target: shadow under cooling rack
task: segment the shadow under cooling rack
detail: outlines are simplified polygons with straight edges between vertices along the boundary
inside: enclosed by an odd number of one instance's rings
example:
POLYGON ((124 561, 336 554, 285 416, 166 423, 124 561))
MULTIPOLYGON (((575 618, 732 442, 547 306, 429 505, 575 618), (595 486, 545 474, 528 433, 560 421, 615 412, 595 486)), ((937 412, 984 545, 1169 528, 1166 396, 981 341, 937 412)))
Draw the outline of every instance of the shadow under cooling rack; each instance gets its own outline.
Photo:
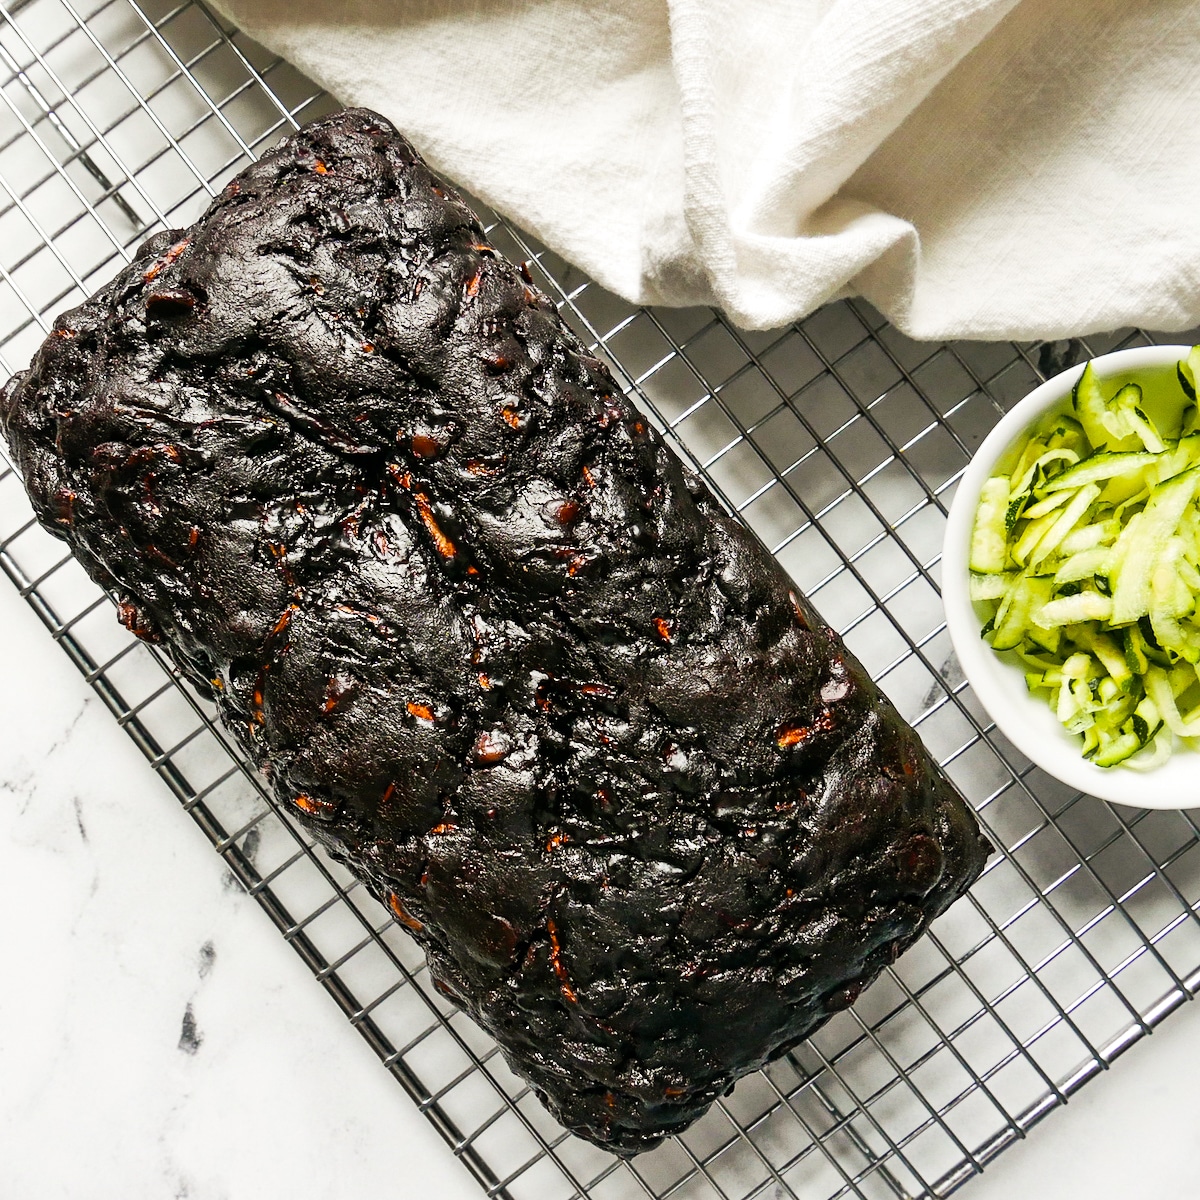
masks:
MULTIPOLYGON (((960 676, 945 629, 937 583, 945 510, 968 457, 1006 409, 1043 377, 1082 355, 1160 339, 1138 331, 1050 345, 911 343, 860 302, 838 302, 785 331, 745 334, 710 311, 632 309, 505 223, 487 214, 491 240, 505 254, 529 261, 539 284, 647 415, 776 555, 924 738, 1000 846, 979 884, 850 1009, 785 1058, 743 1081, 689 1132, 628 1163, 563 1132, 506 1066, 492 1042, 432 987, 421 953, 385 911, 278 810, 214 721, 212 709, 181 685, 162 657, 117 626, 109 600, 34 522, 15 472, 0 460, 0 566, 312 973, 489 1194, 520 1200, 571 1198, 921 1197, 947 1195, 1180 1005, 1200 982, 1200 831, 1190 813, 1124 810, 1071 792, 1033 767, 995 731, 960 676)), ((201 4, 23 0, 0 11, 0 380, 27 363, 55 316, 106 281, 149 233, 191 222, 228 177, 281 135, 336 105, 285 63, 227 27, 201 4)))

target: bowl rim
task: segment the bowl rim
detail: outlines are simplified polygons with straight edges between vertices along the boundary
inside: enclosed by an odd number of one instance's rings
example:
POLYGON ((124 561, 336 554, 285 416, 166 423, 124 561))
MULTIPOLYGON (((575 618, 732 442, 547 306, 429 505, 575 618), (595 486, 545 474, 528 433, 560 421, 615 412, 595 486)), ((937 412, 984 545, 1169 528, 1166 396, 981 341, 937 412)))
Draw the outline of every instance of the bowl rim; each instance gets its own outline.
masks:
POLYGON ((1002 658, 980 637, 981 623, 969 596, 969 543, 981 488, 1010 447, 1043 416, 1068 400, 1075 383, 1090 360, 1101 379, 1168 365, 1188 356, 1191 346, 1155 345, 1120 350, 1086 360, 1046 380, 1012 407, 988 434, 959 478, 947 521, 942 550, 942 596, 952 647, 968 684, 1001 733, 1029 760, 1058 780, 1087 794, 1132 807, 1163 809, 1200 808, 1200 753, 1179 752, 1160 767, 1145 772, 1126 767, 1102 768, 1082 758, 1077 740, 1063 729, 1047 704, 1028 693, 1020 668, 1002 658))

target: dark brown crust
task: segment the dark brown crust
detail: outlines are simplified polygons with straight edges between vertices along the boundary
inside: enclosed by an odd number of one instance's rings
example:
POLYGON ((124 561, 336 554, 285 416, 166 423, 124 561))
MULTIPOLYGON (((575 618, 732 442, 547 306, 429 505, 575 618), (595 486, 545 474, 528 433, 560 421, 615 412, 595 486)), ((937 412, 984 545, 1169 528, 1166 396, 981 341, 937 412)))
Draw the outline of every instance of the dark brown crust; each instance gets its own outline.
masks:
POLYGON ((0 394, 0 418, 40 516, 121 599, 125 624, 163 645, 222 715, 285 801, 425 946, 434 979, 496 1037, 512 1065, 572 1130, 623 1153, 638 1152, 692 1121, 736 1079, 802 1039, 861 989, 977 877, 988 850, 973 818, 907 727, 767 553, 679 463, 518 269, 492 251, 476 218, 381 117, 358 109, 311 124, 239 175, 193 228, 154 238, 112 284, 60 320, 30 367, 0 394))

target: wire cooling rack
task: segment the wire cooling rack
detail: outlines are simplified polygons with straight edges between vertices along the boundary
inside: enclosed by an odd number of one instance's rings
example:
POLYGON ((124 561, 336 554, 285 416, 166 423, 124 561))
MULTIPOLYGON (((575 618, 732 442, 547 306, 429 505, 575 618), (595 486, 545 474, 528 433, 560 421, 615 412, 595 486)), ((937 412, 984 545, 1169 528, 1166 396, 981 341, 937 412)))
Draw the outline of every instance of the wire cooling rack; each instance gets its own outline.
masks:
MULTIPOLYGON (((633 310, 504 223, 489 216, 493 241, 513 257, 530 259, 541 285, 678 448, 779 557, 940 758, 1001 849, 976 887, 858 1001, 802 1047, 741 1084, 689 1132, 628 1163, 564 1133, 509 1071, 488 1038, 432 988, 420 951, 366 892, 279 813, 200 700, 178 682, 162 657, 117 626, 108 600, 33 522, 16 474, 0 461, 0 565, 245 887, 489 1195, 514 1199, 934 1197, 952 1192, 1188 998, 1200 982, 1200 830, 1191 814, 1125 810, 1071 792, 1030 765, 989 723, 956 669, 938 598, 939 549, 947 504, 968 457, 1006 408, 1041 378, 1083 354, 1154 339, 1140 332, 1045 345, 910 343, 861 302, 835 303, 787 331, 746 335, 709 311, 633 310)), ((9 0, 0 32, 0 379, 26 363, 54 316, 107 279, 152 230, 189 223, 230 174, 292 127, 335 106, 289 66, 225 26, 201 4, 9 0)))

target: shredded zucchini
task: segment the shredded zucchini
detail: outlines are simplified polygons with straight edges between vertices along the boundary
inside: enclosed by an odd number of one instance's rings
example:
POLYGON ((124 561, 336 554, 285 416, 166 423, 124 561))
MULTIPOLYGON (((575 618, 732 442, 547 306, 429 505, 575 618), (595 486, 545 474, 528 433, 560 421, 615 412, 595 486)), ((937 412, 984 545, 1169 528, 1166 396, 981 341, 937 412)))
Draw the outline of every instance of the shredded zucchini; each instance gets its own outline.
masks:
POLYGON ((996 650, 1018 655, 1029 689, 1046 700, 1066 729, 1079 736, 1081 753, 1099 766, 1127 765, 1148 770, 1200 735, 1200 350, 1198 345, 1177 365, 1178 411, 1174 421, 1155 421, 1143 401, 1144 386, 1136 380, 1101 381, 1089 363, 1072 391, 1072 415, 1060 413, 1045 417, 1010 458, 1011 471, 988 480, 982 492, 970 547, 970 597, 987 618, 982 634, 996 650))

